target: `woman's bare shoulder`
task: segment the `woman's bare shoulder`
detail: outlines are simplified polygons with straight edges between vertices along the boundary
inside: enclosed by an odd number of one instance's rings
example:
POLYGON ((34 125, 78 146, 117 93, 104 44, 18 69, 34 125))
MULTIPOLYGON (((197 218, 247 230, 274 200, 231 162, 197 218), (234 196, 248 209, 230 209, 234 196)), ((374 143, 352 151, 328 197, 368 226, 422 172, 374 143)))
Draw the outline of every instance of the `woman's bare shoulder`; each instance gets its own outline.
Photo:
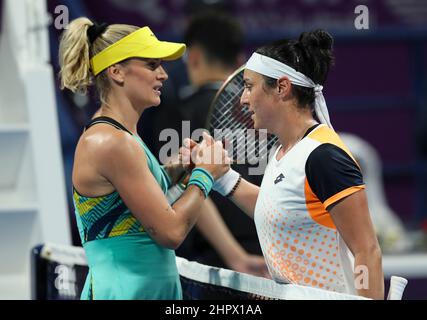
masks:
POLYGON ((126 148, 135 148, 137 145, 135 139, 127 132, 123 130, 119 130, 112 126, 107 124, 98 124, 95 126, 90 128, 83 133, 79 140, 76 151, 83 151, 103 155, 106 153, 117 152, 126 148))
POLYGON ((107 124, 99 124, 90 128, 82 134, 77 145, 74 161, 73 172, 73 182, 75 186, 85 194, 105 194, 110 192, 115 189, 109 181, 109 175, 113 173, 118 166, 128 166, 129 162, 142 157, 134 157, 139 152, 143 152, 134 138, 130 134, 125 131, 117 129, 107 124))

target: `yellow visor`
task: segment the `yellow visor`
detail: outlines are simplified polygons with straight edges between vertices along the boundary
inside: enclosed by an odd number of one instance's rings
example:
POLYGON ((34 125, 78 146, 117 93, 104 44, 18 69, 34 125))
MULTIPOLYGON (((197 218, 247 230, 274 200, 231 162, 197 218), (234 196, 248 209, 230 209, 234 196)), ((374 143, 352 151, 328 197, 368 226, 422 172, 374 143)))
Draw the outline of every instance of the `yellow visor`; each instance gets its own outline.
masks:
POLYGON ((166 60, 174 60, 180 57, 184 54, 186 48, 185 44, 162 41, 158 40, 149 27, 143 27, 133 32, 106 48, 102 51, 94 56, 90 61, 92 71, 95 76, 108 67, 126 59, 135 57, 146 58, 156 58, 166 60))

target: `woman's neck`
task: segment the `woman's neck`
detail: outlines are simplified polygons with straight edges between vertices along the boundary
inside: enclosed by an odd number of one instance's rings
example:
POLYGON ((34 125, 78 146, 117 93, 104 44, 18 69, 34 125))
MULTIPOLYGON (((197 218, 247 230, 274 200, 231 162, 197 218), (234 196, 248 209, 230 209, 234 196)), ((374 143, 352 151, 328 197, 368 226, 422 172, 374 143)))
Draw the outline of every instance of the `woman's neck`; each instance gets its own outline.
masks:
POLYGON ((279 140, 282 147, 281 154, 284 155, 288 151, 301 140, 304 136, 308 129, 318 123, 313 117, 309 109, 301 111, 296 109, 296 110, 289 114, 287 121, 284 121, 285 124, 281 126, 277 135, 279 140))
POLYGON ((115 96, 110 96, 107 103, 103 103, 98 111, 96 112, 95 117, 102 116, 110 117, 117 121, 121 124, 127 129, 134 134, 137 134, 137 124, 142 114, 143 110, 137 110, 128 99, 115 96))

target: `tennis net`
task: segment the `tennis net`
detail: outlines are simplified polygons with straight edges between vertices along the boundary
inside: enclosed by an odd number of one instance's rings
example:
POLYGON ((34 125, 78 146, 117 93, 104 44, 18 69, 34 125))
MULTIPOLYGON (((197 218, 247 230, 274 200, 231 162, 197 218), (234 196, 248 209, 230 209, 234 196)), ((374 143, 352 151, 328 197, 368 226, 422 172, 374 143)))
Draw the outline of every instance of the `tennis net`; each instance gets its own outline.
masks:
MULTIPOLYGON (((241 273, 226 269, 204 265, 177 257, 176 262, 180 276, 184 300, 308 300, 343 300, 364 299, 358 296, 342 294, 324 290, 291 284, 280 284, 268 279, 241 273)), ((83 248, 49 243, 37 246, 32 251, 32 299, 43 300, 74 300, 79 299, 88 270, 87 262, 83 248)))

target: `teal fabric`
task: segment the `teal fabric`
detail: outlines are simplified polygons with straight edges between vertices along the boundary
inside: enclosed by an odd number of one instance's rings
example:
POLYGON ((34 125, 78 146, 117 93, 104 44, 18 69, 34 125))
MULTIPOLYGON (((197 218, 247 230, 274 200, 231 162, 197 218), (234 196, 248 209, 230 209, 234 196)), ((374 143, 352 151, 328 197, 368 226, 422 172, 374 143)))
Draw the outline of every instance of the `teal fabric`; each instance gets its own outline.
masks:
POLYGON ((174 251, 160 247, 146 233, 141 234, 132 234, 100 240, 86 242, 84 248, 88 259, 89 271, 84 288, 81 295, 81 299, 109 300, 111 299, 128 300, 144 299, 148 300, 159 299, 182 299, 181 287, 176 264, 174 251))
MULTIPOLYGON (((74 190, 73 196, 78 228, 88 261, 89 271, 81 296, 82 300, 93 299, 182 299, 181 287, 175 259, 175 251, 160 246, 145 232, 143 227, 126 206, 116 191, 108 195, 100 197, 85 197, 74 190)), ((144 149, 150 170, 165 194, 170 186, 170 180, 164 169, 139 137, 133 136, 144 149)))
POLYGON ((159 183, 164 193, 166 194, 168 189, 169 189, 172 184, 169 176, 162 165, 161 167, 160 165, 156 158, 142 140, 138 137, 133 135, 133 136, 136 140, 143 148, 147 157, 147 162, 150 169, 155 178, 159 183))
POLYGON ((207 198, 213 186, 214 180, 211 174, 206 170, 202 168, 195 168, 193 170, 189 180, 188 185, 195 185, 199 187, 203 192, 205 196, 205 198, 207 198))

